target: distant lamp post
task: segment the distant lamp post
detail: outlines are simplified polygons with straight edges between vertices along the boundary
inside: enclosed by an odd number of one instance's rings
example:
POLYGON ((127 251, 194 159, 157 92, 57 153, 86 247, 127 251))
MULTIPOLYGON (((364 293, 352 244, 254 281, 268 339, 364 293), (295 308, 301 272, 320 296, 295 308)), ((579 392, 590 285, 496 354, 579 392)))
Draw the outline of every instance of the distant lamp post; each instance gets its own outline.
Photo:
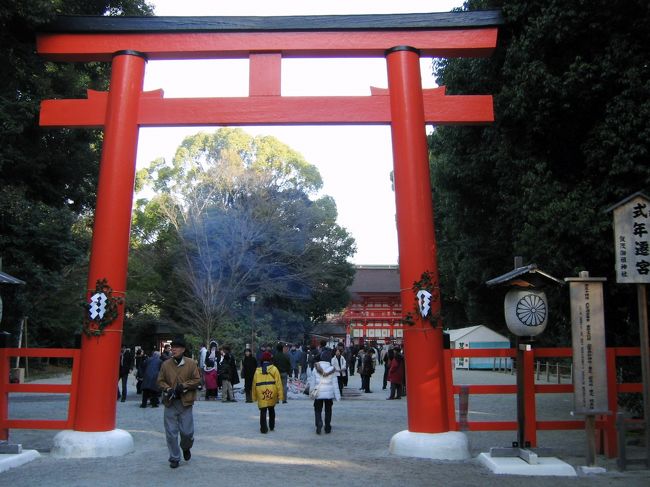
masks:
POLYGON ((254 312, 254 307, 256 300, 256 296, 255 294, 251 294, 247 298, 251 304, 251 350, 253 354, 255 354, 255 350, 254 341, 255 337, 254 312))

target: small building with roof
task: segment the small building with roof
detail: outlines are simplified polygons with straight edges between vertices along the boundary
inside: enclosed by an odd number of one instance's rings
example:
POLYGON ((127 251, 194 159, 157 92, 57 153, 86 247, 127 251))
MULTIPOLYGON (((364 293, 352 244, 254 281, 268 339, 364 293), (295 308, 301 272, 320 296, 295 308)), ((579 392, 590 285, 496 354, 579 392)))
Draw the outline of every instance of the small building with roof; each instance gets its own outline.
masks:
MULTIPOLYGON (((496 332, 485 325, 477 325, 444 331, 449 335, 451 349, 506 349, 510 348, 510 341, 507 337, 496 332)), ((458 357, 454 359, 454 369, 492 369, 494 366, 494 359, 487 357, 475 357, 469 358, 458 357)), ((502 358, 501 367, 509 368, 511 364, 511 358, 502 358), (506 361, 505 365, 502 360, 506 361)))

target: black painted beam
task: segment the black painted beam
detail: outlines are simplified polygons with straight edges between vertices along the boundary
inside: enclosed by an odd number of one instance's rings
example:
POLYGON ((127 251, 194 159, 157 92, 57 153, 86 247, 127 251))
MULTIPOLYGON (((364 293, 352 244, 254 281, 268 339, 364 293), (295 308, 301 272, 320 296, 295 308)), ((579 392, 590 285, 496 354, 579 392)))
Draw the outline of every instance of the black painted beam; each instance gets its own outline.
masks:
POLYGON ((241 16, 223 17, 158 17, 60 16, 52 22, 41 26, 38 32, 75 33, 95 33, 204 32, 250 32, 293 31, 327 31, 457 29, 496 27, 502 25, 504 21, 500 10, 488 10, 484 11, 356 15, 294 16, 246 17, 241 16))

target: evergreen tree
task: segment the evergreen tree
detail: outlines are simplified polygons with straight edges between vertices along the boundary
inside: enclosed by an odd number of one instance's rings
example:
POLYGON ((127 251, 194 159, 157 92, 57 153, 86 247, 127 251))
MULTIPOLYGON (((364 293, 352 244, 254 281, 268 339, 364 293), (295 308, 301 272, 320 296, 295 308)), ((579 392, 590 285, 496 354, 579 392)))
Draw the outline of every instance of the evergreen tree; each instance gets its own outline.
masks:
MULTIPOLYGON (((502 8, 505 24, 499 30, 498 48, 492 57, 484 59, 454 59, 437 61, 434 69, 440 84, 447 86, 448 94, 494 94, 495 124, 485 127, 438 127, 431 137, 431 163, 443 298, 447 326, 462 326, 468 321, 504 327, 501 294, 485 288, 484 282, 511 269, 514 255, 520 255, 556 277, 576 276, 580 270, 589 270, 592 276, 606 276, 608 344, 622 344, 637 332, 636 315, 629 287, 615 285, 613 247, 612 216, 602 210, 640 189, 647 192, 650 187, 650 29, 650 7, 646 1, 525 0, 473 1, 466 2, 465 9, 502 8)), ((569 337, 567 288, 550 290, 551 322, 541 341, 567 346, 569 337)))
POLYGON ((3 68, 0 74, 0 238, 0 253, 5 271, 26 281, 26 285, 10 291, 2 290, 5 301, 5 311, 1 327, 13 333, 22 316, 29 316, 31 345, 73 345, 74 330, 80 326, 80 304, 84 294, 85 281, 83 267, 86 262, 89 243, 88 214, 94 206, 101 141, 101 131, 73 129, 45 129, 38 126, 39 103, 44 99, 61 98, 85 98, 87 89, 107 89, 110 68, 104 63, 50 63, 35 53, 35 33, 39 26, 62 14, 107 15, 150 15, 152 11, 143 0, 33 0, 7 0, 0 6, 0 62, 3 68))

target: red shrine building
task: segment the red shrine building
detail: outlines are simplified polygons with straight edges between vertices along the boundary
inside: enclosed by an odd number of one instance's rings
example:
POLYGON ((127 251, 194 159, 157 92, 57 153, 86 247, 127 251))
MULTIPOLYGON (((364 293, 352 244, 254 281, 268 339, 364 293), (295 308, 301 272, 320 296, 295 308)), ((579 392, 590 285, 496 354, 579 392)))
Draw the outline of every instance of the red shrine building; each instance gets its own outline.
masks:
POLYGON ((349 289, 351 296, 350 304, 343 310, 340 320, 345 326, 345 332, 351 343, 359 345, 375 342, 379 343, 390 342, 401 343, 403 338, 403 326, 401 322, 400 280, 399 267, 394 266, 365 265, 356 267, 355 279, 349 289))

